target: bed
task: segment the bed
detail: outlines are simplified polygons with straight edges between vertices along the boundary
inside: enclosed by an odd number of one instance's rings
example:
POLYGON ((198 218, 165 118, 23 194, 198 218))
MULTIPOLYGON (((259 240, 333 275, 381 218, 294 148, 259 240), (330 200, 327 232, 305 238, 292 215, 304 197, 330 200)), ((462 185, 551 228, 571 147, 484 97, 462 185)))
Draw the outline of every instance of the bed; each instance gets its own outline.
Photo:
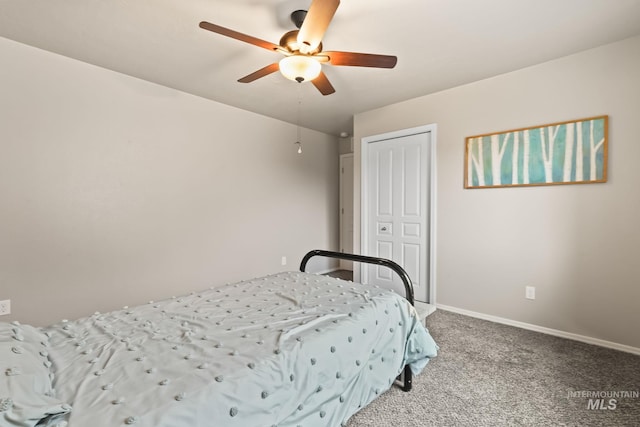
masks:
POLYGON ((149 427, 208 426, 252 427, 339 426, 399 380, 404 390, 411 389, 411 377, 421 371, 437 351, 437 346, 415 313, 411 284, 402 268, 388 260, 313 250, 304 257, 299 272, 286 272, 209 289, 174 298, 55 324, 41 329, 15 322, 0 324, 0 426, 93 427, 131 425, 149 427), (391 268, 404 278, 406 297, 388 290, 305 272, 306 264, 313 255, 376 263, 391 268))

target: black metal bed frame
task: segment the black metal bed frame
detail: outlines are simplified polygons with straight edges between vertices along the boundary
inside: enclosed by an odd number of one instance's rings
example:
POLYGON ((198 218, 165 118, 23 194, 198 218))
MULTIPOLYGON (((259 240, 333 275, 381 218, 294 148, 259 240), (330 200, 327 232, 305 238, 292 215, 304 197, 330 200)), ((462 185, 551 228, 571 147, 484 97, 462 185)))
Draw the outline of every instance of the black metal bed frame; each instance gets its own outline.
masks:
MULTIPOLYGON (((388 259, 361 255, 322 250, 311 250, 303 258, 300 265, 300 271, 305 272, 308 261, 314 256, 318 256, 371 264, 387 267, 394 271, 401 279, 404 285, 405 291, 405 297, 412 306, 414 305, 414 295, 413 286, 410 278, 404 269, 395 262, 388 259)), ((401 389, 406 392, 410 391, 412 387, 412 373, 409 365, 405 365, 403 372, 395 381, 400 382, 401 389)))

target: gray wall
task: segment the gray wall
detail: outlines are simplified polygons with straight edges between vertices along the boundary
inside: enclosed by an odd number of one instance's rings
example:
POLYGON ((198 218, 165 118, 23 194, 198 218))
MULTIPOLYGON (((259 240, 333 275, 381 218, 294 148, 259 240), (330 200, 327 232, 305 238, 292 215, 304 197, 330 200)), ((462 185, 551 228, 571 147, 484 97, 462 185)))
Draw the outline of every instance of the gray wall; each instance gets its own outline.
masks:
MULTIPOLYGON (((338 138, 317 132, 303 129, 303 155, 297 155, 295 126, 153 84, 0 38, 0 132, 0 300, 11 299, 13 315, 0 317, 0 322, 14 319, 41 324, 155 300, 229 282, 297 268, 305 251, 315 248, 338 249, 338 138), (281 256, 288 258, 288 265, 281 266, 281 256)), ((330 260, 313 264, 316 271, 331 268, 330 260)))
POLYGON ((437 303, 640 348, 640 224, 640 77, 640 36, 500 76, 360 114, 355 117, 355 182, 356 248, 360 248, 360 141, 363 137, 426 124, 437 123, 437 303), (607 114, 610 118, 609 144, 609 183, 599 184, 472 190, 463 190, 464 139, 468 136, 607 114), (525 300, 526 285, 536 287, 536 301, 525 300))

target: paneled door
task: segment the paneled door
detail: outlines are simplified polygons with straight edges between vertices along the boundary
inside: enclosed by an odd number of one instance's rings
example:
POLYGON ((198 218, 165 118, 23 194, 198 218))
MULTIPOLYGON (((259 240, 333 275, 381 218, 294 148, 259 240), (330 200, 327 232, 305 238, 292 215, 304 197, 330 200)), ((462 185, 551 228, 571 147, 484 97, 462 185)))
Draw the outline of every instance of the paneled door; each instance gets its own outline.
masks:
MULTIPOLYGON (((354 159, 353 154, 344 154, 340 156, 340 242, 341 252, 346 253, 353 253, 354 221, 354 193, 353 189, 354 181, 354 159)), ((340 260, 340 269, 353 270, 353 263, 349 261, 344 261, 340 260)))
MULTIPOLYGON (((368 143, 366 154, 366 211, 367 254, 390 259, 402 266, 407 272, 412 280, 416 300, 429 302, 429 276, 428 267, 429 253, 430 165, 431 145, 430 132, 422 132, 368 143)), ((366 282, 394 288, 403 296, 404 289, 400 280, 393 272, 386 268, 374 265, 368 265, 365 272, 366 282)))

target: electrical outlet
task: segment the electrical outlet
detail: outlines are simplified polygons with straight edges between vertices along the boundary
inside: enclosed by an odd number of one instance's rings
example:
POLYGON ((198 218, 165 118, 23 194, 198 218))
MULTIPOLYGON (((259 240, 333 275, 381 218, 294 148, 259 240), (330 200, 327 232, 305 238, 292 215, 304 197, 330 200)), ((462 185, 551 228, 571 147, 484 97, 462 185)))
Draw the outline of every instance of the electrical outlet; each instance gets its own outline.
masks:
POLYGON ((0 302, 0 315, 7 315, 11 313, 11 307, 10 300, 3 300, 1 301, 0 302))
POLYGON ((287 264, 287 260, 286 256, 282 256, 281 261, 281 265, 284 266, 287 264))
POLYGON ((528 299, 535 300, 535 287, 530 286, 526 286, 525 289, 525 298, 528 299))

